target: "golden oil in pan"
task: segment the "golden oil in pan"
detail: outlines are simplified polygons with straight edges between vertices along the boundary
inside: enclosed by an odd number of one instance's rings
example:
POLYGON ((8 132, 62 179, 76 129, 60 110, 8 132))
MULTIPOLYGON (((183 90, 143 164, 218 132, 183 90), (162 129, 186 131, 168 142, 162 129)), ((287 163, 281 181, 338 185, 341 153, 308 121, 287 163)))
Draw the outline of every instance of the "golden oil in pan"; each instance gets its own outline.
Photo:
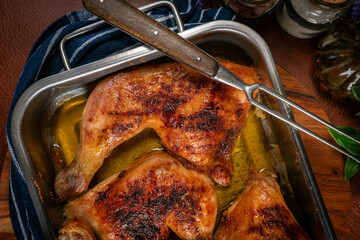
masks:
MULTIPOLYGON (((253 106, 248 113, 242 132, 236 142, 232 155, 234 167, 234 172, 231 185, 226 187, 217 185, 216 190, 218 201, 218 216, 231 204, 240 193, 244 187, 253 171, 267 170, 274 173, 274 159, 265 140, 265 135, 260 120, 255 113, 253 106)), ((55 112, 54 119, 50 132, 52 157, 55 168, 59 171, 70 163, 75 158, 79 142, 79 135, 82 112, 86 102, 86 96, 80 96, 63 103, 55 112)), ((128 166, 137 158, 153 150, 163 148, 155 131, 146 128, 144 131, 123 143, 113 150, 112 154, 108 157, 93 179, 95 184, 124 169, 128 166)))
POLYGON ((50 126, 46 125, 49 129, 45 130, 46 134, 44 135, 49 139, 46 139, 49 146, 50 156, 51 156, 55 171, 57 173, 70 164, 74 158, 76 154, 79 144, 80 123, 83 110, 87 99, 87 95, 82 95, 75 97, 68 99, 70 100, 65 100, 55 106, 55 110, 52 117, 51 115, 50 126))
POLYGON ((143 131, 130 139, 126 141, 112 151, 111 155, 107 158, 105 160, 102 166, 98 171, 95 176, 95 181, 99 182, 104 180, 117 172, 119 172, 127 167, 136 159, 142 156, 151 151, 163 149, 159 138, 154 130, 150 129, 144 129, 143 131))

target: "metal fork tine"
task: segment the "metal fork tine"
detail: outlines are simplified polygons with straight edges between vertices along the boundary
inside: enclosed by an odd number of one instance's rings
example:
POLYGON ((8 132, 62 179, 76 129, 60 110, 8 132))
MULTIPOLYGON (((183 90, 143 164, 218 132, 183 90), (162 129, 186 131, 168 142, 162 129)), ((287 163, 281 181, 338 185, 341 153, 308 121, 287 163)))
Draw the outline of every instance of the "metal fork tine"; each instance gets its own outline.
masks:
POLYGON ((295 103, 279 94, 268 88, 262 85, 259 85, 258 89, 262 90, 291 106, 305 114, 321 123, 326 126, 330 128, 340 134, 350 139, 359 144, 360 144, 360 140, 356 139, 349 135, 343 132, 331 124, 317 116, 307 110, 295 103))
POLYGON ((255 106, 261 109, 267 113, 277 118, 298 129, 313 137, 327 145, 331 147, 359 163, 360 163, 360 159, 352 154, 337 146, 331 143, 308 129, 288 118, 276 111, 271 109, 257 101, 253 97, 253 92, 258 89, 263 91, 267 93, 281 101, 291 106, 312 118, 326 126, 332 129, 338 133, 350 139, 359 144, 360 144, 360 141, 356 139, 341 131, 331 124, 317 116, 295 103, 281 95, 266 87, 262 85, 258 84, 254 84, 252 85, 248 85, 246 93, 248 100, 255 106))
POLYGON ((300 130, 304 132, 327 145, 340 152, 359 163, 360 163, 360 159, 350 153, 326 140, 308 129, 297 123, 293 120, 286 117, 275 110, 271 109, 259 102, 254 99, 254 91, 261 90, 267 93, 281 101, 291 106, 335 131, 359 144, 360 144, 360 141, 344 133, 338 129, 334 126, 322 119, 300 106, 283 96, 269 88, 268 88, 261 84, 247 84, 237 77, 227 69, 221 65, 216 75, 212 78, 215 80, 228 85, 236 88, 243 91, 250 103, 266 112, 267 113, 275 117, 300 130))

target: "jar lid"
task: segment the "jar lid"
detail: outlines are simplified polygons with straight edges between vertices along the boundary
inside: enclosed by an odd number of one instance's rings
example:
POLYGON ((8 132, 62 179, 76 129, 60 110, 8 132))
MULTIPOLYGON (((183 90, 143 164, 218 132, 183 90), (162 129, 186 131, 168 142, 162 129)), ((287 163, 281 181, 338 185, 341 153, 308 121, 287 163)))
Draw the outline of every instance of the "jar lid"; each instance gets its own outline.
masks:
POLYGON ((311 2, 320 8, 322 8, 328 10, 339 10, 347 7, 351 5, 356 1, 354 0, 311 0, 311 2))
POLYGON ((241 1, 245 4, 254 4, 258 5, 259 4, 265 4, 270 2, 274 2, 274 0, 243 0, 241 1))

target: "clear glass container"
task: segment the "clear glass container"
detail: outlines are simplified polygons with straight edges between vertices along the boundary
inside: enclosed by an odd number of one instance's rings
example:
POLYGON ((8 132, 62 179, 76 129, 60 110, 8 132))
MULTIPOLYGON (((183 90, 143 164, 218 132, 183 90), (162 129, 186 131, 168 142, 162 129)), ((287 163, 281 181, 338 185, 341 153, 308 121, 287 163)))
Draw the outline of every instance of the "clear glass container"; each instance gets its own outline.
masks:
POLYGON ((327 30, 336 23, 339 22, 346 13, 355 0, 285 0, 281 6, 276 10, 276 18, 280 26, 289 34, 298 38, 305 39, 314 37, 327 30))
POLYGON ((354 86, 360 86, 360 20, 356 22, 344 21, 334 27, 329 31, 325 35, 318 44, 315 65, 315 72, 317 77, 320 81, 321 85, 335 94, 336 96, 353 98, 351 88, 354 86))
POLYGON ((236 13, 239 18, 246 19, 256 19, 270 14, 281 1, 282 0, 223 0, 224 3, 232 10, 236 13))

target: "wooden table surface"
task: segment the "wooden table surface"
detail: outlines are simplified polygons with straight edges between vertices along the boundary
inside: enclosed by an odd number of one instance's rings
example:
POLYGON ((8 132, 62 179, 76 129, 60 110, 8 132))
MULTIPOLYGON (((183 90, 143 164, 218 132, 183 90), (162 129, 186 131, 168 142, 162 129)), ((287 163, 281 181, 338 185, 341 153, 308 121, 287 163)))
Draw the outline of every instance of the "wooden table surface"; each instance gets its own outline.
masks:
MULTIPOLYGON (((9 216, 8 197, 9 175, 9 162, 5 134, 5 123, 13 92, 32 45, 44 29, 54 21, 68 12, 82 8, 81 0, 39 0, 35 1, 16 0, 2 2, 0 9, 0 89, 1 93, 0 102, 0 173, 0 239, 14 239, 14 236, 9 216)), ((279 69, 280 75, 289 98, 322 117, 337 125, 347 125, 359 128, 359 120, 352 117, 352 113, 357 109, 346 109, 347 100, 338 100, 334 101, 320 90, 313 74, 313 68, 315 49, 319 38, 308 40, 301 40, 290 37, 280 29, 272 16, 264 21, 249 25, 261 34, 269 45, 279 69)), ((331 220, 336 232, 338 239, 356 239, 357 234, 360 230, 357 223, 357 210, 359 196, 356 190, 359 186, 359 177, 347 182, 343 182, 343 170, 344 158, 337 152, 306 135, 302 134, 303 141, 316 178, 331 220)), ((305 117, 295 111, 295 118, 301 124, 330 140, 330 136, 323 127, 316 122, 305 117)), ((137 7, 153 0, 130 0, 137 7)))

